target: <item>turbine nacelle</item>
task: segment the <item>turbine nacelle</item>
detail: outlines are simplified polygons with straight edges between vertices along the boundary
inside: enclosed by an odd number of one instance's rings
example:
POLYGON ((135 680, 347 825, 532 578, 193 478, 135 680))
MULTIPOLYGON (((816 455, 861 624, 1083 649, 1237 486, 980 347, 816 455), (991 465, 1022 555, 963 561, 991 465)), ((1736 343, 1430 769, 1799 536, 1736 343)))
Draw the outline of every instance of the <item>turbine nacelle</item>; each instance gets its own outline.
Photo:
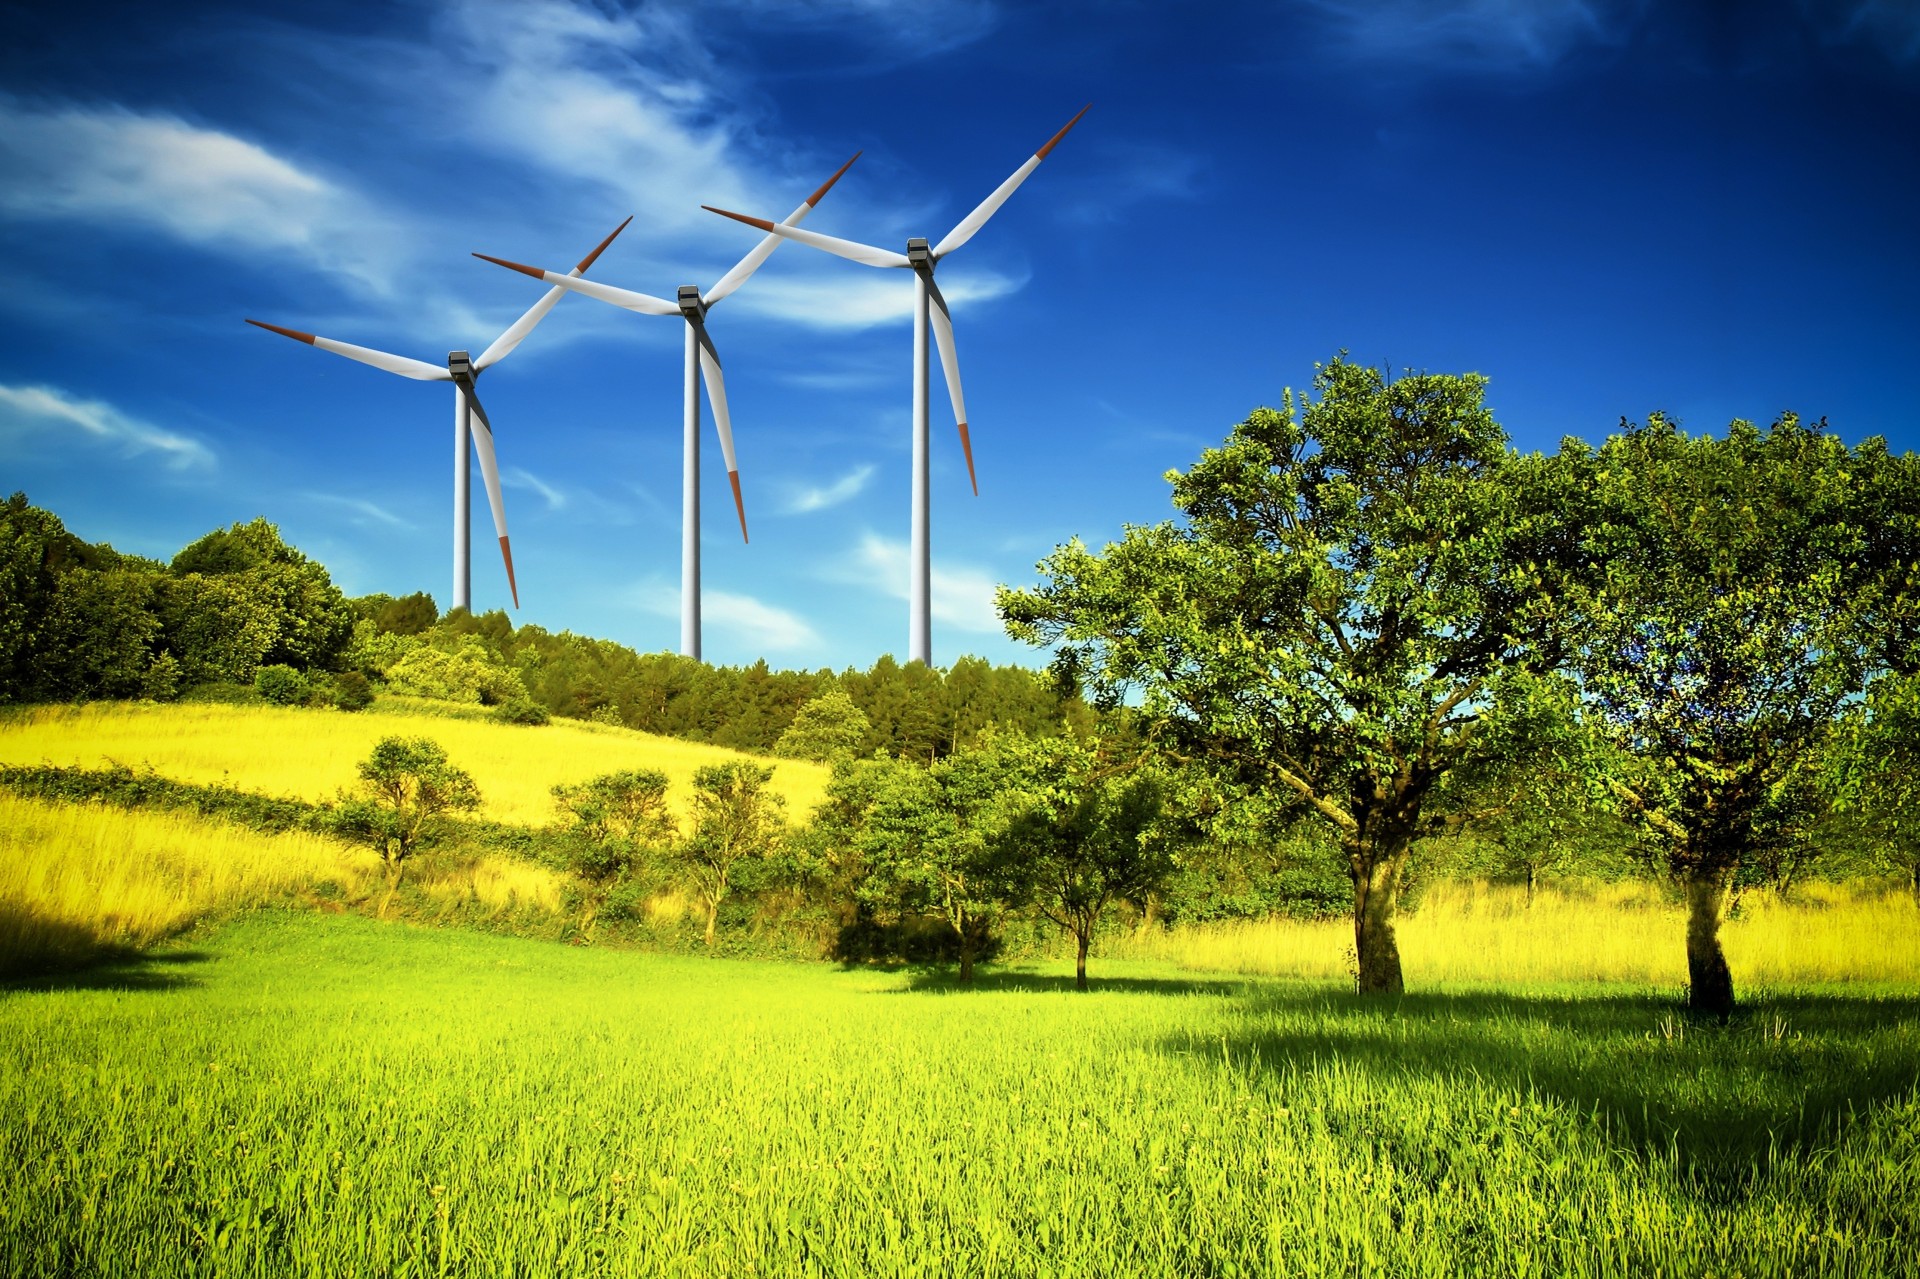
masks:
POLYGON ((455 380, 466 378, 470 379, 477 376, 478 371, 474 366, 468 351, 464 350, 450 351, 447 358, 448 371, 455 380))
POLYGON ((677 303, 681 312, 690 323, 702 323, 708 306, 703 300, 701 291, 698 286, 682 285, 677 290, 677 303))
POLYGON ((907 257, 909 266, 917 272, 930 273, 937 261, 926 238, 916 237, 907 240, 907 257))

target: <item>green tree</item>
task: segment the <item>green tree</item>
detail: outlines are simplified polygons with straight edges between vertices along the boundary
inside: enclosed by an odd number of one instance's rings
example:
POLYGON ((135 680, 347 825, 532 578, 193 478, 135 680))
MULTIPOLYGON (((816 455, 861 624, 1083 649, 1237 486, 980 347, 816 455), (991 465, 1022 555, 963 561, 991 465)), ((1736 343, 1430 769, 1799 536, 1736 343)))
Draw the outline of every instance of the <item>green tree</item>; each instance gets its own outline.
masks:
POLYGON ((1088 990, 1087 963, 1094 934, 1109 907, 1122 900, 1141 902, 1170 875, 1173 865, 1162 824, 1167 789, 1161 776, 1135 759, 1115 759, 1093 744, 1066 737, 1015 740, 1020 778, 1017 790, 1007 792, 1001 855, 1017 863, 1027 899, 1046 918, 1074 939, 1076 946, 1076 989, 1088 990))
POLYGON ((398 889, 407 861, 442 832, 447 814, 478 809, 482 798, 470 775, 450 762, 443 747, 430 738, 382 737, 367 759, 358 765, 361 795, 346 797, 337 810, 336 827, 343 834, 371 845, 382 859, 389 885, 379 913, 384 917, 398 889))
POLYGON ((1896 876, 1910 888, 1916 908, 1920 908, 1920 675, 1883 679, 1842 724, 1829 759, 1828 786, 1842 812, 1856 821, 1865 849, 1863 871, 1896 876))
POLYGON ((835 687, 803 705, 773 748, 776 755, 828 762, 841 755, 852 756, 870 732, 869 722, 845 691, 835 687))
POLYGON ((243 576, 210 576, 166 574, 155 582, 154 606, 160 623, 159 645, 178 662, 180 682, 187 685, 217 682, 249 684, 275 643, 276 623, 271 607, 243 576))
POLYGON ((259 662, 292 666, 299 669, 336 669, 351 639, 355 617, 352 606, 333 584, 325 568, 284 542, 277 528, 262 517, 210 533, 178 552, 170 566, 174 574, 242 580, 272 619, 272 636, 259 662))
POLYGON ((38 648, 29 682, 35 700, 135 697, 144 690, 153 662, 152 648, 161 628, 152 608, 158 574, 126 567, 109 569, 73 568, 58 577, 38 630, 38 648))
POLYGON ((596 915, 613 887, 632 878, 678 836, 677 822, 667 807, 668 777, 655 769, 607 773, 579 783, 556 785, 553 790, 563 828, 575 837, 570 849, 569 866, 589 887, 588 908, 581 930, 590 937, 596 915))
POLYGON ((734 877, 745 862, 769 860, 778 850, 785 834, 784 799, 769 788, 774 770, 742 761, 700 767, 694 775, 693 826, 690 837, 674 848, 674 857, 697 893, 706 912, 704 937, 707 947, 714 945, 719 908, 732 891, 734 877))
POLYGON ((1399 991, 1404 983, 1393 925, 1397 896, 1416 843, 1460 821, 1473 778, 1511 754, 1531 723, 1531 682, 1559 660, 1553 588, 1569 558, 1562 469, 1541 458, 1514 456, 1484 402, 1481 376, 1409 375, 1395 381, 1341 358, 1318 369, 1316 401, 1257 411, 1185 473, 1168 473, 1182 522, 1132 528, 1099 555, 1071 542, 1039 565, 1046 582, 1034 591, 1001 590, 998 606, 1014 638, 1058 647, 1057 668, 1111 706, 1136 689, 1168 750, 1255 794, 1296 798, 1336 832, 1350 879, 1360 991, 1399 991))
POLYGON ((904 761, 889 762, 872 788, 857 839, 866 872, 859 890, 871 902, 939 918, 953 931, 959 948, 959 980, 971 983, 977 958, 996 923, 1019 893, 1019 873, 1005 842, 1005 795, 1014 778, 1015 761, 1005 746, 991 742, 983 748, 958 752, 927 767, 904 761))
MULTIPOLYGON (((1859 495, 1884 488, 1887 470, 1913 467, 1872 441, 1858 450, 1788 414, 1765 430, 1735 421, 1724 438, 1688 435, 1658 414, 1613 436, 1596 452, 1568 446, 1583 478, 1574 514, 1583 528, 1584 551, 1605 573, 1573 585, 1564 598, 1576 641, 1571 657, 1588 716, 1618 747, 1604 784, 1620 810, 1657 840, 1664 868, 1686 893, 1690 1008, 1722 1017, 1734 1007, 1735 991, 1718 929, 1738 872, 1767 844, 1806 820, 1810 790, 1795 779, 1819 753, 1839 711, 1866 688, 1886 651, 1887 623, 1907 610, 1915 545, 1881 540, 1859 495)), ((1909 521, 1920 489, 1908 489, 1909 521)))

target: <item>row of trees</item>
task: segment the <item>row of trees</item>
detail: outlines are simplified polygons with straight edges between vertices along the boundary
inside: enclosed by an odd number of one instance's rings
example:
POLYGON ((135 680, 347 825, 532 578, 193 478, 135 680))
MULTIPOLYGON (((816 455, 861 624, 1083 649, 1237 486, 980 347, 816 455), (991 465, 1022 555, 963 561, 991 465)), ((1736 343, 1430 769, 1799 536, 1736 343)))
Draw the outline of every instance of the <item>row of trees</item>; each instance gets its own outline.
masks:
MULTIPOLYGON (((1313 397, 1254 413, 1188 471, 1169 473, 1180 520, 1136 528, 1098 554, 1074 541, 1045 560, 1039 588, 1001 591, 998 604, 1012 634, 1056 651, 1057 669, 1107 707, 1138 701, 1159 752, 1232 799, 1217 809, 1223 826, 1260 822, 1276 840, 1306 815, 1338 841, 1349 881, 1361 991, 1399 991, 1403 981, 1392 921, 1415 857, 1438 836, 1523 810, 1540 782, 1571 776, 1585 799, 1625 821, 1687 894, 1691 1006, 1724 1014, 1735 998, 1717 929, 1741 866, 1798 838, 1834 808, 1894 812, 1885 753, 1913 705, 1908 676, 1920 653, 1920 460, 1871 439, 1855 449, 1788 414, 1764 430, 1736 421, 1723 437, 1689 436, 1663 416, 1628 425, 1596 449, 1570 438, 1555 455, 1516 453, 1484 404, 1482 377, 1384 374, 1341 358, 1319 368, 1313 397)), ((1883 817, 1889 835, 1910 840, 1911 826, 1883 817)))

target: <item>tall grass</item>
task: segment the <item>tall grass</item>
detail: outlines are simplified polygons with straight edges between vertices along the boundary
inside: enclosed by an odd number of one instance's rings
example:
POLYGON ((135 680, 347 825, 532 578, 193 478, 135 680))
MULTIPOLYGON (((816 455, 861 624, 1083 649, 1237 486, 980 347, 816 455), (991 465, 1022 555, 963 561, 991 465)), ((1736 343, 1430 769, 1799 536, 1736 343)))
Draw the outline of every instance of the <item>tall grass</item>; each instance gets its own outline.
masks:
POLYGON ((0 795, 0 973, 79 962, 105 951, 142 949, 211 913, 257 905, 316 887, 357 895, 376 872, 374 856, 309 833, 270 835, 178 814, 132 812, 91 805, 52 804, 0 795))
POLYGON ((1887 1276, 1911 1274, 1920 1255, 1920 1000, 1865 996, 1775 997, 1727 1028, 1688 1025, 1658 996, 1501 993, 1358 999, 1334 983, 1198 979, 1137 962, 1078 996, 1066 965, 992 973, 971 993, 924 975, 640 955, 279 912, 255 915, 152 965, 138 986, 0 995, 0 1273, 211 1275, 1352 1276, 1887 1276))
MULTIPOLYGON (((610 771, 653 768, 669 775, 671 803, 685 813, 696 768, 740 757, 734 750, 564 719, 535 729, 461 717, 424 717, 380 708, 356 714, 306 708, 248 707, 214 704, 97 703, 35 708, 0 718, 0 763, 99 767, 107 759, 135 767, 149 765, 162 776, 195 783, 227 783, 247 790, 314 801, 326 799, 356 781, 355 767, 384 735, 430 736, 445 746, 454 763, 472 773, 484 797, 483 815, 499 821, 539 826, 555 814, 550 788, 610 771)), ((827 769, 805 761, 779 760, 775 763, 774 789, 786 798, 791 819, 805 819, 824 795, 827 769)))
MULTIPOLYGON (((1610 982, 1675 990, 1686 981, 1684 908, 1651 885, 1629 884, 1540 889, 1530 907, 1520 888, 1473 883, 1432 885, 1396 927, 1409 989, 1610 982)), ((1811 884, 1784 902, 1767 893, 1748 893, 1723 926, 1723 942, 1737 982, 1777 987, 1848 981, 1920 985, 1920 916, 1909 898, 1811 884)), ((1353 935, 1348 921, 1272 919, 1116 935, 1104 947, 1109 956, 1167 961, 1195 970, 1333 979, 1351 974, 1353 935)))

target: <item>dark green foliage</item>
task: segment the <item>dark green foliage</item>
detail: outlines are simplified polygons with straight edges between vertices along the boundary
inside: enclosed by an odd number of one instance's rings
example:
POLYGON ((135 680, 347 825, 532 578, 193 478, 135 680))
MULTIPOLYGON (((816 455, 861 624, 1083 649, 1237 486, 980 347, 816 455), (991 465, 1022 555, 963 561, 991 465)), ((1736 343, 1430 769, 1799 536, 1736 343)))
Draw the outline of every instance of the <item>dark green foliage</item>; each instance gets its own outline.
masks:
POLYGON ((550 722, 551 716, 546 707, 528 697, 521 696, 512 699, 497 707, 492 717, 497 722, 526 726, 543 726, 550 722))
POLYGON ((1688 436, 1659 414, 1612 437, 1597 452, 1571 442, 1562 454, 1578 476, 1576 516, 1586 556, 1598 571, 1564 594, 1574 669, 1588 718, 1616 749, 1598 776, 1618 810, 1645 829, 1665 871, 1685 887, 1690 905, 1688 953, 1693 1009, 1724 1017, 1734 1006, 1733 982, 1718 940, 1719 922, 1740 869, 1757 855, 1802 845, 1826 802, 1814 774, 1836 718, 1898 651, 1902 620, 1911 616, 1920 538, 1915 458, 1890 458, 1877 440, 1856 449, 1788 414, 1765 430, 1735 421, 1724 438, 1688 436))
POLYGON ((363 710, 373 703, 374 695, 371 686, 365 675, 358 671, 350 670, 339 673, 333 677, 332 704, 338 709, 350 712, 363 710))
POLYGON ((694 777, 693 828, 688 838, 671 850, 680 871, 706 908, 704 937, 707 947, 714 945, 720 909, 740 881, 763 877, 785 839, 784 799, 769 788, 774 771, 743 761, 700 767, 694 777))
POLYGON ((398 598, 383 593, 358 597, 348 601, 357 617, 370 621, 386 632, 403 635, 417 635, 431 627, 439 618, 438 608, 431 596, 424 592, 417 592, 398 598))
POLYGON ((668 778, 656 769, 607 773, 578 784, 554 786, 553 793, 561 812, 561 828, 569 837, 567 866, 586 884, 588 909, 581 930, 590 937, 596 916, 623 919, 636 918, 646 893, 656 887, 650 872, 679 831, 667 804, 668 778), (620 900, 609 916, 607 906, 618 895, 620 900))
POLYGON ((22 796, 73 803, 99 802, 130 809, 152 808, 232 821, 269 835, 292 830, 329 830, 328 808, 293 799, 265 796, 222 785, 196 785, 160 777, 150 769, 136 770, 116 763, 102 770, 48 766, 0 766, 0 784, 22 796))
POLYGON ((276 527, 261 517, 211 533, 176 554, 170 569, 176 577, 236 579, 244 584, 248 595, 271 619, 267 641, 259 662, 333 670, 351 638, 354 611, 323 568, 283 541, 276 527))
POLYGON ((1033 591, 1002 590, 999 607, 1014 637, 1057 648, 1058 672, 1092 687, 1097 705, 1115 706, 1136 689, 1171 750, 1291 823, 1288 799, 1318 815, 1340 839, 1351 885, 1361 989, 1391 993, 1403 985, 1393 925, 1396 897, 1418 842, 1457 821, 1473 775, 1507 757, 1531 721, 1529 681, 1558 662, 1554 585, 1573 561, 1562 474, 1543 459, 1515 456, 1484 402, 1481 376, 1410 375, 1397 380, 1339 358, 1317 372, 1318 400, 1257 411, 1185 473, 1169 473, 1182 521, 1132 529, 1098 555, 1073 541, 1040 565, 1047 582, 1033 591))
POLYGON ((296 706, 305 704, 314 690, 305 675, 291 667, 277 664, 261 666, 256 672, 253 683, 262 700, 275 705, 296 706))

